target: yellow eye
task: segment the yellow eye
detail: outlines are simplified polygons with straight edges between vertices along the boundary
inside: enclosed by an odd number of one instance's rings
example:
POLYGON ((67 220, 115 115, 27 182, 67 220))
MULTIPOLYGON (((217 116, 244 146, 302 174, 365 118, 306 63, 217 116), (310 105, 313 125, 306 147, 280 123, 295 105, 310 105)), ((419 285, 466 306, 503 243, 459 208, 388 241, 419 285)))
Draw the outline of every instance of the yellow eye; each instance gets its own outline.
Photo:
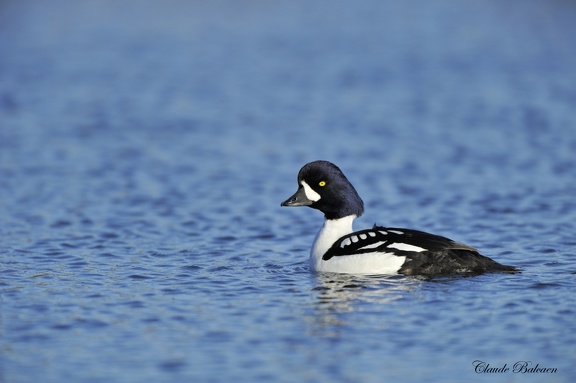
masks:
POLYGON ((319 186, 324 187, 326 184, 326 182, 324 181, 320 181, 319 184, 319 186))

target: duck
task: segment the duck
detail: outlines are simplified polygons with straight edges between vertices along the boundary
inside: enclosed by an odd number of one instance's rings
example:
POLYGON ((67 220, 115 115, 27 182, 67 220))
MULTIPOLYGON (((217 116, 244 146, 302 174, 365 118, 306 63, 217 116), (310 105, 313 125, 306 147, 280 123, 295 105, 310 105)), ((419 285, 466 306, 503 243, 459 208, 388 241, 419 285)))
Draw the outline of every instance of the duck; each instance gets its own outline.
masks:
POLYGON ((301 168, 297 176, 298 190, 280 205, 286 207, 298 207, 305 206, 318 210, 324 214, 324 222, 314 241, 310 252, 309 263, 312 272, 375 275, 397 275, 430 277, 456 275, 477 275, 489 272, 512 273, 519 272, 516 267, 501 264, 483 255, 475 248, 442 236, 412 229, 383 227, 375 225, 371 228, 358 231, 353 231, 353 221, 364 213, 364 203, 354 187, 341 170, 333 163, 323 160, 309 162, 301 168))

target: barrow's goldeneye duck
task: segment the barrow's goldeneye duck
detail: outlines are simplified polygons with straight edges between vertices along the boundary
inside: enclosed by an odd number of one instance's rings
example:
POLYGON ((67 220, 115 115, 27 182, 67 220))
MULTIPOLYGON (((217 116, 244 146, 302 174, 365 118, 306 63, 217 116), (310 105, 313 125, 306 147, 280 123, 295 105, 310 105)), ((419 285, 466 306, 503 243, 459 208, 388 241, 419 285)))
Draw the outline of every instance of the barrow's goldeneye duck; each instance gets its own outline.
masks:
POLYGON ((516 267, 503 265, 481 254, 474 248, 447 238, 419 231, 400 228, 387 228, 374 225, 373 228, 354 232, 352 228, 353 220, 363 214, 364 205, 356 190, 337 166, 327 161, 315 161, 304 165, 298 175, 298 189, 296 193, 281 204, 281 206, 308 206, 321 211, 325 216, 325 221, 316 238, 310 254, 310 266, 313 271, 358 274, 395 274, 432 276, 455 274, 480 274, 486 272, 503 272, 512 273, 517 271, 516 267))

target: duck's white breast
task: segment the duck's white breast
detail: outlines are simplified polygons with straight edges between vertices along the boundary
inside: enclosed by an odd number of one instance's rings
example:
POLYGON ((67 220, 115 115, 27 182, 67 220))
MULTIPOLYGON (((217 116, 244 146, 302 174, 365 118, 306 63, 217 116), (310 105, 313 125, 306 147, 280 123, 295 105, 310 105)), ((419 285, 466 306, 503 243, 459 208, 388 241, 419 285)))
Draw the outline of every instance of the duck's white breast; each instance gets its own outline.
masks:
POLYGON ((313 245, 310 256, 310 266, 313 271, 318 272, 330 272, 356 274, 396 274, 404 262, 406 257, 394 255, 393 253, 389 253, 379 252, 331 257, 329 260, 322 260, 323 255, 327 252, 336 241, 342 237, 353 232, 352 224, 357 215, 351 215, 339 219, 329 220, 325 220, 324 224, 320 230, 313 245))

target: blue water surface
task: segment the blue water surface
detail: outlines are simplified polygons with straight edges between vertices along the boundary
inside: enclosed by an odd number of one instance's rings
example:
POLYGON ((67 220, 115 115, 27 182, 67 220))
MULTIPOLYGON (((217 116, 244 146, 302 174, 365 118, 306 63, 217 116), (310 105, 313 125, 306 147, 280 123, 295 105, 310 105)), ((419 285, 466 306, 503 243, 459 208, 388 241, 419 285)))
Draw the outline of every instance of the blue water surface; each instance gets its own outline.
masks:
POLYGON ((214 2, 152 1, 6 0, 0 4, 0 383, 120 382, 571 382, 576 373, 576 48, 576 4, 565 0, 409 1, 218 1, 214 2), (358 230, 376 224, 427 230, 474 246, 493 259, 522 268, 521 274, 433 279, 310 274, 306 260, 323 215, 313 210, 280 208, 280 203, 295 191, 298 168, 315 159, 331 160, 341 167, 366 202, 366 214, 357 221, 358 230), (514 364, 523 361, 548 372, 513 371, 514 364), (503 371, 491 372, 474 367, 481 362, 503 371))

